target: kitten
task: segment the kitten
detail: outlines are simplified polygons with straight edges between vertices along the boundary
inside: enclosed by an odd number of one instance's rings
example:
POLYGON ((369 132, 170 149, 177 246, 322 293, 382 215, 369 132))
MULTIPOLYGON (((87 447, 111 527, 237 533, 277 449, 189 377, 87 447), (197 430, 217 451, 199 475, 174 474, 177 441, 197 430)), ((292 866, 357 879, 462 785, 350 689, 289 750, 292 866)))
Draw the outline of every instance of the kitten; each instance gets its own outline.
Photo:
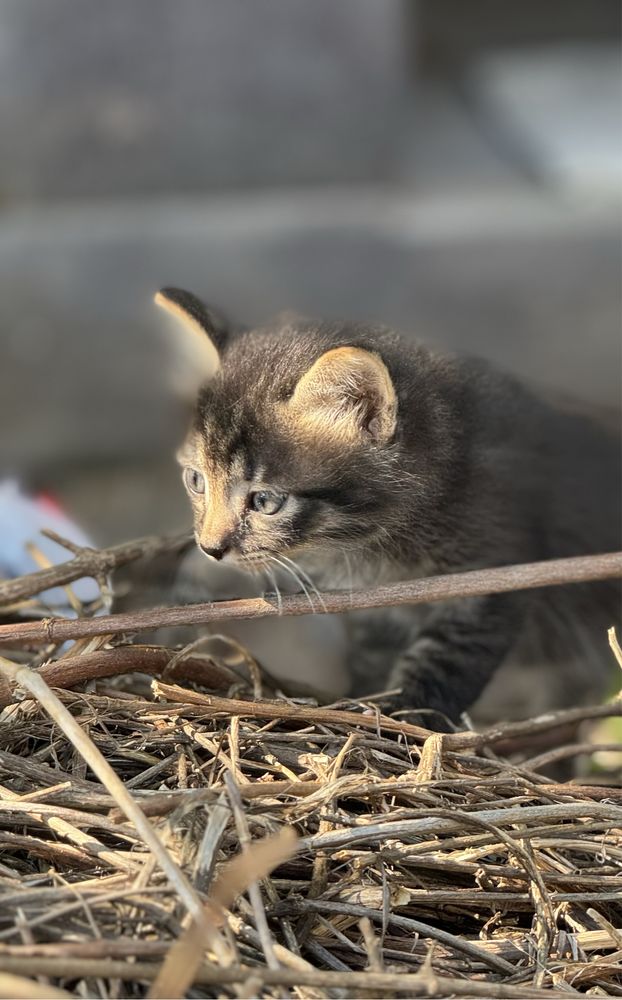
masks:
MULTIPOLYGON (((571 410, 555 409, 516 381, 478 360, 441 356, 384 328, 281 317, 273 325, 250 331, 230 331, 225 321, 190 293, 169 287, 156 295, 156 302, 184 323, 194 347, 194 372, 199 387, 192 427, 178 455, 194 514, 196 543, 207 557, 255 572, 279 563, 322 588, 355 586, 470 569, 620 549, 620 442, 616 435, 571 410)), ((502 662, 517 659, 533 672, 533 683, 550 664, 574 664, 574 698, 602 696, 609 662, 605 630, 620 614, 620 583, 608 582, 455 600, 429 606, 350 615, 350 672, 353 694, 396 688, 387 708, 426 711, 425 725, 454 723, 478 699, 502 662)), ((564 705, 569 693, 562 681, 557 702, 564 705)))

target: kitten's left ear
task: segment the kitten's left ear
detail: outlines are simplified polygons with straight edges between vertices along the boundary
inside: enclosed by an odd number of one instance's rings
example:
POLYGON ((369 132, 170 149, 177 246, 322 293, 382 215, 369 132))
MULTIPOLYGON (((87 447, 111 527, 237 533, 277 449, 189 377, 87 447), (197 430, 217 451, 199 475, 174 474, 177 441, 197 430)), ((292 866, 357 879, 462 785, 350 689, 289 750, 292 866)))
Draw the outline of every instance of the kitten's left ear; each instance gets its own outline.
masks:
POLYGON ((229 329, 227 322, 219 312, 206 305, 192 293, 181 289, 168 287, 160 290, 154 297, 154 302, 181 323, 182 339, 176 338, 175 344, 177 357, 181 360, 184 369, 183 382, 184 393, 196 393, 199 387, 213 377, 220 367, 220 356, 219 351, 224 345, 229 329))
POLYGON ((397 398, 390 375, 382 359, 375 353, 359 348, 346 346, 332 349, 324 353, 300 379, 288 404, 295 418, 310 427, 327 435, 354 440, 366 438, 380 444, 388 442, 394 433, 397 415, 397 398))

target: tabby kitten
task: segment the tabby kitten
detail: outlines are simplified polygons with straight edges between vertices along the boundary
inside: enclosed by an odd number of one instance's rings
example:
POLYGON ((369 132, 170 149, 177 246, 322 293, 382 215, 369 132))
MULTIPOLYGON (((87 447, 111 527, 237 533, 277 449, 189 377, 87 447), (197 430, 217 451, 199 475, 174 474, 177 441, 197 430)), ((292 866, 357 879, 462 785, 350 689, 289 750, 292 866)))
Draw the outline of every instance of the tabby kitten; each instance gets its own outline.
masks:
MULTIPOLYGON (((156 302, 184 323, 194 350, 193 369, 199 386, 193 422, 179 457, 193 510, 196 542, 207 557, 258 572, 277 563, 293 566, 303 580, 323 588, 353 586, 498 565, 620 549, 620 444, 615 434, 568 409, 555 409, 514 380, 480 361, 439 355, 384 328, 281 317, 273 325, 250 331, 232 331, 221 317, 188 292, 167 287, 156 295, 156 302)), ((608 582, 448 601, 430 606, 351 615, 350 672, 353 694, 396 688, 387 708, 424 711, 427 725, 454 724, 480 695, 504 659, 516 658, 538 672, 557 662, 576 662, 574 697, 599 697, 606 682, 608 659, 605 630, 619 615, 619 584, 608 582)))

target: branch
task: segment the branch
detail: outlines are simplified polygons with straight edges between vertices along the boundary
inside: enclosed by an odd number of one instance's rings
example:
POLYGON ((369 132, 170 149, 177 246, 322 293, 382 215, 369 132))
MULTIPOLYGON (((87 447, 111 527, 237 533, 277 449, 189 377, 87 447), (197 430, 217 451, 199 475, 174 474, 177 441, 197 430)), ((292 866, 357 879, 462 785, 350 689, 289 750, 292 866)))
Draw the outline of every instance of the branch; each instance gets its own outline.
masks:
POLYGON ((54 566, 12 579, 0 582, 0 607, 26 599, 54 587, 66 585, 85 577, 99 579, 106 576, 114 570, 144 557, 152 557, 167 552, 181 550, 191 541, 191 536, 187 534, 166 538, 151 536, 99 550, 93 548, 76 546, 61 539, 52 532, 43 532, 75 553, 74 558, 54 566))
MULTIPOLYGON (((250 965, 224 968, 201 964, 193 984, 222 988, 226 985, 251 981, 255 986, 252 995, 270 986, 301 986, 345 990, 347 995, 352 995, 352 991, 361 989, 376 995, 384 991, 418 997, 480 997, 495 1000, 566 1000, 570 996, 567 991, 476 980, 445 977, 428 970, 413 973, 340 972, 321 970, 267 969, 250 965)), ((130 982, 150 982, 156 978, 160 967, 158 963, 127 960, 76 958, 64 955, 43 957, 29 955, 25 958, 2 955, 2 970, 13 974, 46 975, 65 979, 116 978, 130 982)), ((572 941, 581 939, 581 935, 568 935, 572 941)))
MULTIPOLYGON (((116 647, 73 656, 66 656, 52 662, 46 663, 37 671, 49 686, 68 689, 87 681, 117 676, 127 673, 145 673, 157 677, 165 675, 172 680, 193 681, 211 689, 226 690, 241 679, 235 672, 216 662, 208 656, 188 655, 181 657, 169 672, 169 668, 176 655, 175 651, 162 647, 131 645, 116 647)), ((0 706, 3 701, 0 694, 0 706)))
MULTIPOLYGON (((40 621, 0 626, 0 646, 12 643, 61 643, 69 639, 132 632, 150 631, 158 628, 201 625, 228 620, 254 619, 281 615, 301 615, 313 613, 343 613, 351 610, 433 602, 469 596, 475 596, 622 577, 622 552, 617 552, 493 568, 403 582, 356 591, 333 591, 322 594, 322 612, 310 603, 306 595, 283 596, 279 603, 271 595, 243 600, 214 602, 73 620, 51 618, 40 621)), ((160 539, 149 539, 97 553, 91 553, 111 559, 110 553, 115 553, 118 566, 118 550, 125 550, 125 561, 147 554, 148 542, 157 547, 166 544, 160 539)), ((38 578, 70 566, 84 557, 80 556, 70 563, 31 575, 38 578)), ((62 580, 76 579, 79 574, 67 576, 67 570, 62 580)), ((16 580, 0 586, 19 585, 22 581, 16 580)), ((0 600, 7 593, 0 588, 0 600)))
MULTIPOLYGON (((200 706, 206 717, 222 715, 261 719, 306 721, 310 724, 343 725, 351 729, 357 726, 368 729, 395 732, 420 740, 425 740, 432 735, 430 730, 401 720, 375 714, 371 715, 330 708, 292 704, 286 701, 251 701, 217 696, 155 681, 154 693, 172 703, 200 706)), ((449 750, 477 750, 509 739, 524 738, 590 719, 618 717, 622 715, 622 700, 615 700, 607 704, 555 711, 524 721, 504 723, 481 732, 468 731, 443 734, 443 748, 449 750)))

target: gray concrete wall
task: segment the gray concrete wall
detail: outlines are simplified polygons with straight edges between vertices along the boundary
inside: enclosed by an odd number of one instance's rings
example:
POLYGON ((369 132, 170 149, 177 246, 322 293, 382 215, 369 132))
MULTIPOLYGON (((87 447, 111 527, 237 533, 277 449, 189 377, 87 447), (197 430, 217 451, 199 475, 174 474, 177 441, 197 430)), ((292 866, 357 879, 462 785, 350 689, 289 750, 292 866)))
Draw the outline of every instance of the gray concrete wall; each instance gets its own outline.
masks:
POLYGON ((0 229, 0 299, 2 315, 2 364, 0 368, 0 410, 3 463, 26 470, 55 463, 153 455, 173 447, 179 430, 167 386, 170 364, 162 335, 162 316, 152 305, 153 292, 166 283, 189 287, 246 323, 259 322, 287 306, 309 314, 383 321, 443 348, 485 355, 509 370, 593 401, 620 404, 620 250, 618 229, 608 213, 547 204, 546 198, 525 197, 512 209, 501 199, 495 213, 490 205, 427 199, 424 205, 404 195, 354 192, 238 198, 227 201, 151 202, 136 205, 61 207, 26 218, 19 212, 0 229))
POLYGON ((174 0, 2 0, 0 7, 0 125, 4 143, 0 163, 0 198, 81 197, 206 190, 215 187, 368 179, 390 175, 400 134, 392 125, 409 82, 402 33, 402 0, 259 0, 174 0))
POLYGON ((484 63, 464 66, 461 79, 416 80, 416 4, 410 0, 105 0, 0 0, 0 477, 10 471, 58 489, 101 539, 167 527, 183 508, 170 457, 182 428, 167 385, 169 365, 151 295, 164 283, 188 286, 250 324, 286 307, 320 315, 379 320, 443 348, 482 354, 513 372, 599 403, 620 404, 620 199, 615 181, 594 188, 594 171, 554 169, 556 150, 586 146, 582 123, 600 123, 601 151, 615 149, 609 117, 618 77, 615 66, 603 76, 599 50, 556 57, 540 51, 536 91, 530 53, 487 55, 484 63), (538 121, 528 110, 538 100, 538 121))

